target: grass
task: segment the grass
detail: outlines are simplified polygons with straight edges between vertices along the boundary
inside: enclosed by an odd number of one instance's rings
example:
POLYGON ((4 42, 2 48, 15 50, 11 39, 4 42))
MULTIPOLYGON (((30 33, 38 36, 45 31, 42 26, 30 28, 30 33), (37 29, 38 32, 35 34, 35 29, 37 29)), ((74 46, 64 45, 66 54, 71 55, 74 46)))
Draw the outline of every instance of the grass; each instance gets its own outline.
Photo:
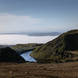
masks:
POLYGON ((10 47, 12 48, 12 49, 21 54, 21 53, 31 50, 35 49, 37 46, 41 46, 43 44, 39 44, 31 43, 29 44, 18 44, 10 47))
POLYGON ((78 78, 78 62, 69 62, 71 63, 66 63, 52 64, 45 64, 31 63, 24 63, 20 64, 12 63, 0 63, 0 78, 78 78))
MULTIPOLYGON (((75 57, 75 54, 70 52, 70 51, 74 51, 73 52, 77 50, 78 50, 78 30, 72 30, 67 32, 66 32, 60 35, 60 36, 53 40, 48 42, 45 44, 44 44, 41 46, 33 50, 33 53, 32 51, 31 56, 38 60, 40 63, 40 61, 43 62, 47 62, 48 64, 49 60, 51 60, 51 64, 53 62, 60 62, 73 61, 77 61, 77 59, 75 60, 74 58, 74 60, 71 58, 75 57)), ((77 52, 76 55, 77 57, 77 52)))

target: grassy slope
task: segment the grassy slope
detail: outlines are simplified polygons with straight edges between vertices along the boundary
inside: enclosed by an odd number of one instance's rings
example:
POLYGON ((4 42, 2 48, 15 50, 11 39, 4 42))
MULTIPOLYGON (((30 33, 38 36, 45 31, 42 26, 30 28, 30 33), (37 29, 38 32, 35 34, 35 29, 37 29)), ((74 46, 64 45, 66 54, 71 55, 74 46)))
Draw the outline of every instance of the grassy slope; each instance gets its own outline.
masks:
POLYGON ((38 46, 41 46, 43 44, 39 44, 31 43, 29 44, 18 44, 11 47, 13 49, 17 52, 21 53, 20 54, 27 51, 32 50, 38 46))
POLYGON ((73 61, 77 61, 78 59, 78 55, 76 54, 71 53, 72 50, 74 53, 75 49, 77 53, 78 51, 77 52, 78 48, 78 30, 71 30, 73 31, 69 31, 65 33, 64 33, 57 38, 39 47, 34 50, 31 55, 32 56, 38 60, 38 62, 46 62, 44 63, 49 62, 58 62, 73 61), (76 59, 73 58, 77 57, 76 58, 76 59))
POLYGON ((68 63, 56 64, 43 64, 31 63, 25 64, 27 63, 21 64, 16 64, 12 63, 14 64, 10 63, 0 63, 0 78, 78 78, 78 62, 72 62, 74 63, 70 62, 72 63, 68 63))

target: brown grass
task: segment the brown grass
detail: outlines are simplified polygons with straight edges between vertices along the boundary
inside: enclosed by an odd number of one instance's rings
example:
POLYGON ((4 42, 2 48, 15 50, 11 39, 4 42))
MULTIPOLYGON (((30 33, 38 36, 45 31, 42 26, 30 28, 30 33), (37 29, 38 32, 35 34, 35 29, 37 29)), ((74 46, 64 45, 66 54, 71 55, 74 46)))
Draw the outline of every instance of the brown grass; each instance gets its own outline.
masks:
POLYGON ((74 63, 70 62, 72 63, 67 63, 53 64, 44 64, 30 63, 19 64, 5 63, 0 63, 0 78, 78 78, 78 62, 72 62, 74 63))

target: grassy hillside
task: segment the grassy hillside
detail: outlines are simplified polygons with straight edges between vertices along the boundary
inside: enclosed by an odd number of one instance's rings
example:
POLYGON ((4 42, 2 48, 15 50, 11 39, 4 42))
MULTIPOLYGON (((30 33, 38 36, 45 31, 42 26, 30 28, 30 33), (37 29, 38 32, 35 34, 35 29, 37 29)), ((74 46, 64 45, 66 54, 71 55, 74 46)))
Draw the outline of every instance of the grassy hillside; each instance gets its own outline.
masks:
POLYGON ((37 46, 41 46, 42 44, 28 43, 30 44, 18 44, 11 47, 11 48, 20 54, 27 51, 35 49, 37 46))
POLYGON ((78 30, 73 30, 66 32, 60 35, 60 36, 53 40, 37 48, 32 52, 31 56, 38 60, 38 62, 45 62, 43 63, 51 62, 49 63, 54 62, 62 62, 73 61, 77 61, 78 59, 78 30))
POLYGON ((75 63, 63 63, 59 64, 61 63, 57 64, 44 64, 30 63, 24 63, 20 64, 10 63, 0 63, 0 78, 78 78, 78 62, 73 62, 75 63))

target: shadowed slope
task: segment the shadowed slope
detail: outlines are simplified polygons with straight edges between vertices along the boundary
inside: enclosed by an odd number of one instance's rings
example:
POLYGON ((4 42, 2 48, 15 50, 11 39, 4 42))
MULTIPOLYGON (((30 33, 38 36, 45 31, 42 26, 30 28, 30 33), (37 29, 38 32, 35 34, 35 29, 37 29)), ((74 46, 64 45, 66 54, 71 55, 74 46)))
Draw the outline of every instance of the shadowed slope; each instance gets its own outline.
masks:
POLYGON ((17 52, 12 49, 8 47, 5 48, 0 48, 0 62, 17 62, 18 63, 25 62, 25 60, 17 53, 15 53, 17 52))

